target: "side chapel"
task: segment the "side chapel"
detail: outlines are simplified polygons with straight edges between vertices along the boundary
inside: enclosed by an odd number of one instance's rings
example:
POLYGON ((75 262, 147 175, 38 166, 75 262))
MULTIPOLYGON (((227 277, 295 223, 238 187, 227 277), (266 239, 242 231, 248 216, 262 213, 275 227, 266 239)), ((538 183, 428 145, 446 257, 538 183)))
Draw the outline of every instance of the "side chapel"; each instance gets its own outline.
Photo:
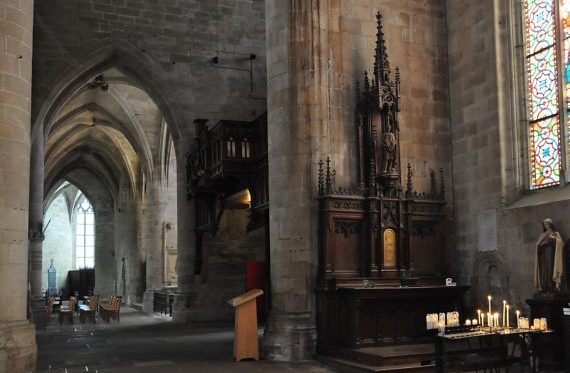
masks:
POLYGON ((361 89, 357 84, 355 119, 358 176, 351 186, 345 187, 336 185, 334 168, 329 159, 319 164, 318 186, 319 192, 319 260, 317 285, 318 351, 322 353, 333 353, 337 347, 359 347, 407 343, 425 336, 425 314, 460 309, 463 295, 469 286, 445 286, 444 247, 445 225, 443 221, 445 200, 444 175, 431 170, 429 191, 418 191, 414 189, 412 164, 402 167, 400 160, 400 128, 406 124, 399 121, 398 114, 403 109, 400 104, 400 80, 407 77, 401 77, 398 67, 392 76, 382 25, 382 17, 378 12, 375 57, 371 76, 365 73, 361 89))

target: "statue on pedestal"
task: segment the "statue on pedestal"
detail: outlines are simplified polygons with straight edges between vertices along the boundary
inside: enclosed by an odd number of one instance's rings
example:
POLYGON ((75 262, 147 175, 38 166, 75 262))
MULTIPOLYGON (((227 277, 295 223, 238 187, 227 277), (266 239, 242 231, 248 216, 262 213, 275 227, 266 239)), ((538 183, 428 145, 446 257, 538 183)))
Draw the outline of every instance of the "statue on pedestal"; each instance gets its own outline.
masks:
MULTIPOLYGON (((393 126, 389 118, 388 120, 386 124, 385 131, 382 136, 383 165, 382 170, 383 173, 390 173, 395 172, 396 160, 396 151, 397 141, 395 136, 393 132, 393 126)), ((386 117, 390 118, 390 116, 386 117)))
POLYGON ((539 295, 553 295, 561 290, 561 286, 563 274, 563 240, 560 234, 556 229, 551 219, 545 219, 543 222, 543 232, 539 237, 536 244, 535 283, 539 295))

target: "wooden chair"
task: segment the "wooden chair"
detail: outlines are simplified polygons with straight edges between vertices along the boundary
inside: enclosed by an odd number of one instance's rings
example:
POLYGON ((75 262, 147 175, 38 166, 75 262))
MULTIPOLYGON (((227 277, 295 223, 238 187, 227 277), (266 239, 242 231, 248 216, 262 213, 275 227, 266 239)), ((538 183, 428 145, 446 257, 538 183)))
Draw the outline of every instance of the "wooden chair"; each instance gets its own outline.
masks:
POLYGON ((79 318, 81 323, 84 323, 86 318, 90 318, 93 323, 95 323, 96 322, 95 317, 95 313, 97 309, 97 297, 93 296, 92 296, 88 298, 88 300, 87 304, 86 304, 79 306, 79 318))
POLYGON ((117 297, 110 297, 105 305, 100 306, 99 311, 102 319, 109 323, 111 318, 115 319, 119 324, 120 320, 120 305, 121 299, 117 297))
POLYGON ((70 321, 71 324, 73 324, 73 315, 77 301, 75 297, 70 297, 68 307, 62 307, 59 312, 59 320, 60 324, 64 324, 63 323, 64 318, 68 317, 70 321))

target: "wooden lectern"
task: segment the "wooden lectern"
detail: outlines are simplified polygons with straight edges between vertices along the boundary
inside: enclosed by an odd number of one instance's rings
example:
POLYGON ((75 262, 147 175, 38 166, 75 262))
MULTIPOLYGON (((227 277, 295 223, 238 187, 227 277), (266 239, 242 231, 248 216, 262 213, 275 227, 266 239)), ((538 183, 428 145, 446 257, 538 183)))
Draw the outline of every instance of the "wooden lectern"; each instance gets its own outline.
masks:
POLYGON ((236 309, 235 324, 234 355, 235 361, 240 361, 247 358, 252 358, 259 361, 258 337, 257 330, 257 315, 256 298, 264 293, 259 289, 253 289, 227 302, 236 309))

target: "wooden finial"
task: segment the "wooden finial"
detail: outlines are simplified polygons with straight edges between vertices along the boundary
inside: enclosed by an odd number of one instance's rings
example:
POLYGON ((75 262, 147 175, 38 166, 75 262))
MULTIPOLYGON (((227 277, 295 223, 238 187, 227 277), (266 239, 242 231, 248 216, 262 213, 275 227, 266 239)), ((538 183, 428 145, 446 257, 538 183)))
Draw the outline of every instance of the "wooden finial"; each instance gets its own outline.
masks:
POLYGON ((443 168, 440 168, 440 195, 443 200, 445 197, 445 186, 443 174, 443 168))
POLYGON ((319 165, 318 170, 318 191, 319 195, 322 195, 323 194, 324 186, 324 180, 323 167, 323 163, 322 159, 320 159, 318 165, 319 165))
POLYGON ((410 163, 408 163, 407 166, 407 183, 406 194, 407 196, 411 196, 412 194, 412 187, 413 189, 412 180, 413 174, 412 167, 410 163))
POLYGON ((331 162, 330 157, 327 157, 326 164, 325 184, 325 190, 326 194, 330 194, 331 192, 331 168, 330 166, 331 162))
POLYGON ((436 181, 435 172, 432 168, 432 170, 430 170, 430 192, 432 196, 435 196, 437 192, 437 188, 436 181))

